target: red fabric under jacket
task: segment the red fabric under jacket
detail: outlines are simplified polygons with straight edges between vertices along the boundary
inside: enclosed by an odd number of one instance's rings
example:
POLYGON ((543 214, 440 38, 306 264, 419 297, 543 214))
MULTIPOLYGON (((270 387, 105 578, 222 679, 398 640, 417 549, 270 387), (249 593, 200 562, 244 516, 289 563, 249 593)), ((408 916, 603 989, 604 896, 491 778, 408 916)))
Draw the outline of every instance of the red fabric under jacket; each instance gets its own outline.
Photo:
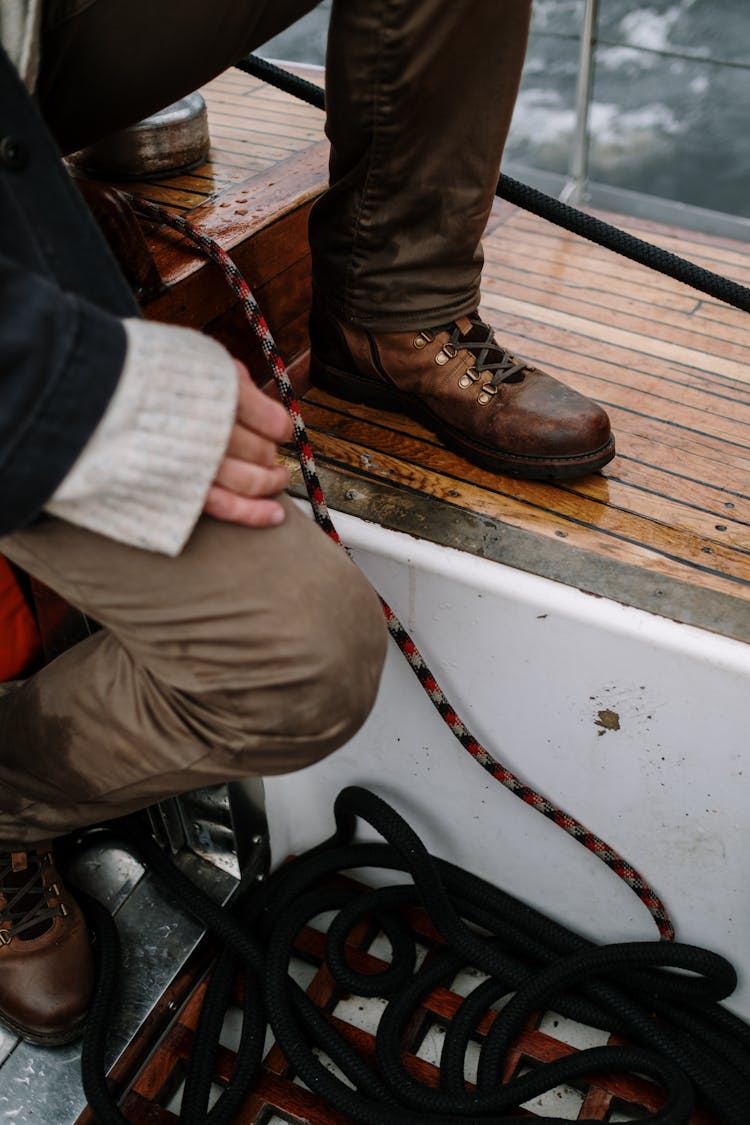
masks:
POLYGON ((38 663, 42 647, 38 628, 13 571, 5 559, 0 555, 0 682, 20 677, 38 663))

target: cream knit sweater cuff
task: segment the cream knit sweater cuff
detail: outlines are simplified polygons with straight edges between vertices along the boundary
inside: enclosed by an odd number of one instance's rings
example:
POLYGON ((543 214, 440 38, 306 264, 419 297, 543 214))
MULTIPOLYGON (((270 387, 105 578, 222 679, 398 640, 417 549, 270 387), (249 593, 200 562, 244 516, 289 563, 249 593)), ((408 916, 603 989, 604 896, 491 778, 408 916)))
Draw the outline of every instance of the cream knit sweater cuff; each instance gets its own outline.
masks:
POLYGON ((42 17, 42 0, 0 0, 0 41, 30 92, 33 92, 36 83, 39 61, 39 45, 42 17))
POLYGON ((228 441, 236 410, 237 378, 233 360, 220 344, 192 330, 136 319, 124 320, 128 341, 126 360, 118 387, 100 423, 74 465, 44 509, 51 514, 124 543, 173 556, 179 554, 194 528, 228 441))

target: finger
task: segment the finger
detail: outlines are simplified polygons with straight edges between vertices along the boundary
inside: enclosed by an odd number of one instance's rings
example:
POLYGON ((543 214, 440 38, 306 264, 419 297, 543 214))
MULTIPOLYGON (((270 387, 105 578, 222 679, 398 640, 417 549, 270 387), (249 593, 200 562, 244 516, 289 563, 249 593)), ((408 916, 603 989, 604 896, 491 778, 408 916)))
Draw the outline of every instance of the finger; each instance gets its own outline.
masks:
POLYGON ((272 467, 275 463, 277 454, 277 447, 276 443, 260 436, 256 433, 242 425, 235 423, 232 429, 225 455, 244 461, 272 467))
POLYGON ((280 501, 266 498, 248 498, 214 484, 209 491, 204 508, 204 513, 222 521, 240 524, 254 528, 271 527, 280 525, 286 518, 285 510, 280 501))
POLYGON ((225 457, 218 467, 214 483, 246 497, 263 497, 276 496, 288 486, 290 479, 289 469, 283 465, 268 467, 251 463, 231 457, 225 457))
POLYGON ((239 389, 237 412, 237 420, 247 428, 274 442, 288 442, 292 436, 292 422, 285 408, 278 402, 260 390, 252 381, 246 368, 240 362, 235 360, 238 369, 239 389))

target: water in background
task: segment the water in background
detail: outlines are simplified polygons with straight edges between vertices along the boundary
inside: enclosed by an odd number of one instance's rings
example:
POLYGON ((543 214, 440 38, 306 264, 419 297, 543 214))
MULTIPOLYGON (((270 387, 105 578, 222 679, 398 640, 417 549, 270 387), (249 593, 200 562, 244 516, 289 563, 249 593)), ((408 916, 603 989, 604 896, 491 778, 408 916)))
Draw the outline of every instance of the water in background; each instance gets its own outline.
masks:
MULTIPOLYGON (((595 74, 590 178, 600 182, 750 218, 750 146, 747 121, 750 102, 750 0, 653 0, 643 5, 620 0, 601 0, 595 74)), ((583 0, 535 0, 532 34, 506 157, 546 171, 566 173, 574 118, 574 101, 583 0)), ((323 63, 331 0, 324 0, 316 10, 263 48, 267 56, 323 63)))

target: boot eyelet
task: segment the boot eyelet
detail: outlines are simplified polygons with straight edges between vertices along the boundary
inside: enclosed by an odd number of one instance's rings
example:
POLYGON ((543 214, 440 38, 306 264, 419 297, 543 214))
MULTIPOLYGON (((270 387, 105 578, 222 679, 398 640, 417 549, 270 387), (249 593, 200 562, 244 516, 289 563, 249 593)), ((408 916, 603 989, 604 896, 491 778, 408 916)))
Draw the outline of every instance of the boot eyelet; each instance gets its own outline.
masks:
POLYGON ((60 916, 64 918, 69 916, 69 911, 67 907, 64 902, 60 902, 59 907, 58 906, 60 916))
POLYGON ((12 937, 7 929, 0 929, 0 945, 4 945, 6 946, 10 944, 12 940, 12 937))
POLYGON ((423 349, 426 345, 432 341, 434 337, 429 331, 423 330, 413 339, 413 347, 419 350, 423 349))
POLYGON ((463 389, 465 389, 473 385, 479 377, 477 372, 470 367, 461 377, 458 381, 458 386, 463 389))
POLYGON ((457 356, 458 350, 454 345, 449 342, 447 342, 437 354, 435 357, 435 363, 441 366, 444 365, 457 356))
POLYGON ((482 385, 481 391, 477 399, 478 405, 486 405, 491 402, 494 397, 497 393, 497 387, 494 387, 489 383, 482 385))
POLYGON ((450 360, 456 357, 458 353, 458 350, 450 341, 445 343, 439 352, 435 355, 435 363, 441 366, 445 365, 450 360))

